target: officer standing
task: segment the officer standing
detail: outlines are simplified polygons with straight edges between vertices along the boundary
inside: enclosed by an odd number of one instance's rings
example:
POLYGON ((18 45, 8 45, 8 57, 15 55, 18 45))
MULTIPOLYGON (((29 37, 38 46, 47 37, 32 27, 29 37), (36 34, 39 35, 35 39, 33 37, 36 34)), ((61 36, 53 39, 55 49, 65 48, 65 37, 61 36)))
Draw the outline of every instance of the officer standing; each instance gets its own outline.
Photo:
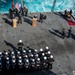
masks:
POLYGON ((70 9, 70 15, 72 15, 72 9, 70 9))
POLYGON ((30 67, 30 64, 29 59, 25 59, 25 63, 24 61, 25 64, 24 64, 26 72, 29 71, 30 67))
POLYGON ((6 67, 8 70, 10 66, 10 62, 9 57, 6 57, 6 67))
POLYGON ((42 55, 43 52, 44 54, 44 50, 41 48, 39 52, 39 57, 43 56, 42 55))
POLYGON ((50 55, 50 59, 48 59, 48 69, 52 69, 52 65, 54 61, 53 55, 50 55))
POLYGON ((15 55, 13 55, 11 60, 12 64, 12 68, 15 68, 16 66, 16 59, 15 55))
POLYGON ((49 50, 46 55, 47 59, 49 59, 51 54, 51 52, 49 50))
POLYGON ((22 41, 23 40, 19 40, 19 43, 16 45, 18 46, 18 50, 22 50, 22 48, 24 45, 22 41))
POLYGON ((21 68, 22 68, 23 62, 22 61, 22 57, 20 56, 18 56, 18 67, 21 68))
POLYGON ((47 45, 46 48, 44 51, 45 55, 47 55, 49 50, 49 47, 47 45))
POLYGON ((24 50, 23 49, 22 54, 23 59, 26 54, 26 50, 24 50))
POLYGON ((22 24, 22 17, 20 13, 18 16, 18 22, 22 24))
POLYGON ((72 30, 71 26, 69 30, 68 28, 68 38, 71 37, 71 32, 72 32, 71 28, 72 30))
POLYGON ((26 17, 28 13, 28 9, 26 7, 25 15, 26 17))
POLYGON ((62 37, 64 40, 65 37, 65 33, 66 35, 65 30, 63 27, 62 32, 62 37))
POLYGON ((36 59, 32 58, 30 60, 31 71, 34 71, 36 67, 35 64, 35 60, 36 59))
POLYGON ((40 21, 42 24, 43 20, 43 13, 40 13, 40 21))
POLYGON ((27 8, 23 7, 22 12, 22 16, 25 16, 25 13, 26 9, 27 8))
POLYGON ((36 70, 40 70, 41 68, 41 63, 40 58, 38 58, 34 61, 36 61, 36 70))
POLYGON ((42 67, 43 71, 45 69, 47 69, 48 65, 47 61, 48 63, 47 58, 45 55, 41 61, 42 61, 42 67))

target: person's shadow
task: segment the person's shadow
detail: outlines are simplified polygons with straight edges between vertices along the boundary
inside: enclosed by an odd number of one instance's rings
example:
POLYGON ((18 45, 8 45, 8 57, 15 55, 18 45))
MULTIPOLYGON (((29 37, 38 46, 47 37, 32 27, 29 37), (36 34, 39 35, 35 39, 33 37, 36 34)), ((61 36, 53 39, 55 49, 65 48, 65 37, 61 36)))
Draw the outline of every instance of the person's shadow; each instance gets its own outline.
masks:
POLYGON ((32 21, 24 17, 23 20, 24 18, 24 22, 26 22, 31 25, 32 25, 32 21))
POLYGON ((11 26, 12 26, 12 22, 10 21, 6 18, 2 18, 5 22, 6 23, 10 25, 11 26))
POLYGON ((33 17, 28 15, 26 16, 28 17, 32 19, 33 19, 33 17))
POLYGON ((13 51, 17 51, 18 49, 10 43, 4 40, 4 41, 6 45, 11 47, 13 50, 13 51))
POLYGON ((26 72, 25 70, 24 72, 20 71, 18 73, 18 69, 17 72, 12 72, 14 73, 7 71, 9 72, 6 72, 0 73, 2 75, 57 75, 57 74, 49 70, 44 70, 34 71, 30 72, 32 71, 26 72))
POLYGON ((75 40, 75 35, 71 33, 71 38, 75 40))
POLYGON ((53 31, 49 30, 48 31, 53 34, 61 38, 62 33, 58 30, 52 28, 53 31))
POLYGON ((61 12, 55 13, 54 11, 54 14, 58 15, 62 18, 65 19, 65 15, 61 12))

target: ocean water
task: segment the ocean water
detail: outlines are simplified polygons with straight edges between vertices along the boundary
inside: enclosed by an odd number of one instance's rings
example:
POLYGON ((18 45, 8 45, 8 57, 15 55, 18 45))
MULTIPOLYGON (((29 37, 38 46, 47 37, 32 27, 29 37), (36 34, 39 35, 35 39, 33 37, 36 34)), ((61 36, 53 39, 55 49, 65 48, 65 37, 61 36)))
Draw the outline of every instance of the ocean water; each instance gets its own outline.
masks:
MULTIPOLYGON (((54 0, 19 0, 14 0, 14 3, 16 3, 16 1, 18 1, 19 4, 20 1, 24 1, 25 6, 27 7, 29 12, 50 12, 52 8, 54 0)), ((75 0, 56 0, 54 11, 56 12, 60 11, 64 11, 65 9, 70 10, 70 7, 73 11, 73 15, 75 12, 75 0)), ((10 7, 11 9, 11 6, 12 0, 0 0, 0 14, 4 13, 8 13, 9 9, 10 7)))

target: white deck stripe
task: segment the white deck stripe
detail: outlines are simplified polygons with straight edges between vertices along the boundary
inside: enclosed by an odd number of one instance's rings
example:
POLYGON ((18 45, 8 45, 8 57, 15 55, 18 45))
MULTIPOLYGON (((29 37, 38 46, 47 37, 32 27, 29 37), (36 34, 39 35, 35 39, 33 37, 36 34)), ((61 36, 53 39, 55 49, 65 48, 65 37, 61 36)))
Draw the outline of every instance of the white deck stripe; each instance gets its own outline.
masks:
POLYGON ((73 71, 73 74, 75 75, 75 71, 73 71))
POLYGON ((7 40, 3 31, 1 23, 0 25, 2 32, 4 39, 7 40))

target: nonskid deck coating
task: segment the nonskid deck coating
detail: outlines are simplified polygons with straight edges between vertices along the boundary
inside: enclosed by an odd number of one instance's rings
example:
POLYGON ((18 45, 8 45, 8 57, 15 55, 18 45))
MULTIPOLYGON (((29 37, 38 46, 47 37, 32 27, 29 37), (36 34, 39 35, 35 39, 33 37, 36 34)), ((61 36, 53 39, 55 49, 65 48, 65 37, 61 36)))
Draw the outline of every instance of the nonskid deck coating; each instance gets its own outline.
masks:
MULTIPOLYGON (((43 73, 38 72, 37 75, 56 75, 54 74, 59 75, 73 75, 73 71, 75 70, 75 35, 74 37, 75 33, 75 27, 72 27, 72 32, 74 35, 70 38, 69 39, 67 38, 63 39, 58 36, 59 35, 61 35, 58 32, 58 31, 61 32, 63 27, 64 29, 65 27, 66 31, 67 31, 69 27, 69 26, 65 19, 64 19, 60 16, 53 13, 45 13, 43 14, 47 15, 47 19, 42 22, 44 23, 41 23, 37 21, 37 25, 36 27, 32 27, 31 25, 32 17, 35 15, 33 14, 37 14, 39 18, 39 13, 30 13, 29 12, 28 17, 24 17, 23 19, 23 23, 18 25, 17 28, 13 28, 10 24, 5 23, 5 18, 7 18, 7 16, 6 15, 2 16, 0 16, 0 51, 7 50, 5 51, 11 50, 15 50, 13 49, 17 48, 17 46, 18 40, 22 39, 24 43, 24 46, 26 49, 28 45, 31 48, 39 50, 41 48, 45 49, 46 46, 49 46, 50 48, 51 53, 54 55, 55 61, 53 65, 53 67, 52 72, 46 71, 48 72, 44 71, 46 72, 43 71, 43 73), (4 41, 5 40, 10 44, 6 45, 4 41)), ((36 74, 36 71, 35 73, 31 73, 30 75, 36 74)))

